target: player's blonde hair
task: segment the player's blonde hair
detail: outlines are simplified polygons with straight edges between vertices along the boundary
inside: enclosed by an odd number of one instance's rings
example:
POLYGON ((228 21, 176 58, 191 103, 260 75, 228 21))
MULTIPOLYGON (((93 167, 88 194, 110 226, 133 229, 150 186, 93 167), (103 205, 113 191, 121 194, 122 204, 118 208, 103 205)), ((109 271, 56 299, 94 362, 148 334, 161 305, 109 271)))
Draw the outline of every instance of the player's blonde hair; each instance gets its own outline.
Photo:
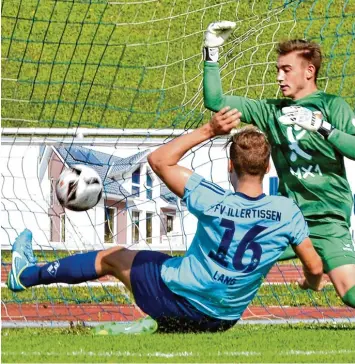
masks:
POLYGON ((298 55, 308 62, 314 65, 315 69, 315 82, 317 79, 319 70, 320 70, 322 62, 322 53, 319 44, 305 40, 301 39, 292 39, 294 40, 289 40, 281 42, 278 45, 276 51, 279 56, 288 54, 292 52, 297 52, 298 55))
POLYGON ((265 135, 256 128, 252 126, 248 126, 240 129, 237 133, 232 136, 226 144, 227 147, 230 143, 229 153, 230 151, 230 158, 238 178, 244 177, 245 175, 258 176, 262 180, 268 168, 270 159, 271 147, 265 135))

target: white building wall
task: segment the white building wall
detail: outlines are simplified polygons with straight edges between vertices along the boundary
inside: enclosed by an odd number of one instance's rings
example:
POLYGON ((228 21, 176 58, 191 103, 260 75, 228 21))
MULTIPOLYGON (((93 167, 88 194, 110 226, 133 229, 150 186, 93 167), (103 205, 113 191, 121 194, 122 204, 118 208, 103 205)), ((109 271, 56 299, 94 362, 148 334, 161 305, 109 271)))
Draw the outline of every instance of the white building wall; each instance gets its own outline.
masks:
POLYGON ((43 187, 39 184, 37 173, 39 150, 39 146, 30 146, 2 145, 0 153, 1 179, 1 222, 0 239, 2 249, 10 246, 10 242, 14 240, 19 233, 26 227, 31 229, 34 234, 34 247, 44 246, 48 248, 50 232, 48 213, 47 215, 49 194, 46 190, 49 186, 48 181, 43 183, 43 187))
POLYGON ((66 241, 68 249, 79 250, 103 249, 104 223, 104 216, 105 216, 103 203, 101 202, 93 209, 83 212, 77 212, 65 209, 66 217, 66 241))

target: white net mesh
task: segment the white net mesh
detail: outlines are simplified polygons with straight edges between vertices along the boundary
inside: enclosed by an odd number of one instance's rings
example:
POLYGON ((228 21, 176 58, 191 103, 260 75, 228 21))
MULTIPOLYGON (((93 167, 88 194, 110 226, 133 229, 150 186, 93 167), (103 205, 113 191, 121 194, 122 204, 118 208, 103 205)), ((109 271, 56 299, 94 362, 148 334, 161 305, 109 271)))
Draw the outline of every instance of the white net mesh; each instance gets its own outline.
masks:
MULTIPOLYGON (((221 52, 220 63, 224 92, 255 98, 278 97, 278 89, 275 79, 275 43, 286 38, 307 38, 321 43, 325 56, 325 65, 320 73, 319 86, 328 92, 340 95, 354 108, 355 104, 353 85, 355 80, 354 3, 346 0, 290 1, 273 0, 265 1, 127 1, 115 2, 99 1, 3 0, 2 5, 2 111, 3 143, 1 150, 2 178, 1 182, 2 216, 1 242, 2 246, 2 286, 10 266, 10 248, 16 236, 26 227, 33 231, 34 239, 33 246, 42 263, 78 251, 106 248, 115 244, 182 253, 192 239, 196 223, 176 197, 169 193, 147 167, 146 153, 167 140, 207 121, 210 114, 203 108, 201 47, 204 30, 210 22, 225 19, 236 21, 237 28, 221 52), (73 163, 89 164, 99 171, 105 185, 105 197, 95 209, 80 214, 60 209, 52 188, 62 168, 73 163), (119 133, 106 128, 125 129, 119 133)), ((35 320, 74 320, 129 319, 139 314, 127 304, 128 299, 110 280, 77 287, 58 286, 32 289, 20 294, 10 293, 6 288, 2 289, 2 311, 4 320, 16 323, 35 320)), ((290 282, 299 277, 299 265, 293 263, 275 267, 246 316, 251 317, 273 318, 352 317, 351 312, 341 304, 331 286, 319 294, 301 292, 290 282)), ((221 141, 213 141, 193 150, 184 158, 184 164, 224 187, 229 187, 225 172, 226 160, 221 141)), ((275 179, 265 181, 265 192, 274 191, 275 179)))

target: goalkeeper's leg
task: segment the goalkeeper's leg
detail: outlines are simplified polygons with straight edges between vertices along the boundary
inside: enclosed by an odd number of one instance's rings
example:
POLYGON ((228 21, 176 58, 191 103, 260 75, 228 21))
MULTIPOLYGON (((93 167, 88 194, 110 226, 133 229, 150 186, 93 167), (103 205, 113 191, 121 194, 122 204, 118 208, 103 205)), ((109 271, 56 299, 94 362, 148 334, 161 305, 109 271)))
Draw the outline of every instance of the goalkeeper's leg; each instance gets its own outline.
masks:
POLYGON ((344 303, 345 304, 350 307, 355 308, 355 264, 346 264, 333 269, 328 274, 338 294, 341 298, 344 303))
POLYGON ((307 220, 311 233, 310 235, 312 242, 322 259, 324 268, 324 272, 328 274, 339 296, 346 305, 355 308, 355 248, 350 233, 348 225, 345 223, 334 219, 333 221, 327 221, 307 220))

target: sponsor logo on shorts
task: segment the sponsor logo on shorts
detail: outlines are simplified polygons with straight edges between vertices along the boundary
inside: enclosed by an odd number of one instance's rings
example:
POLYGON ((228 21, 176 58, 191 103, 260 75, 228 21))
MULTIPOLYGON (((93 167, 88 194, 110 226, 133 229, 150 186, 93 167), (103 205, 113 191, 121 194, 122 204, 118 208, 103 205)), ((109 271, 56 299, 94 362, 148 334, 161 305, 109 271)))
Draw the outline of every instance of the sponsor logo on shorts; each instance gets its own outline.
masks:
POLYGON ((51 264, 50 265, 47 270, 50 275, 54 277, 56 277, 57 271, 60 265, 59 261, 56 261, 51 264))
POLYGON ((344 244, 343 250, 345 251, 349 251, 353 252, 354 251, 354 247, 350 244, 344 244))

